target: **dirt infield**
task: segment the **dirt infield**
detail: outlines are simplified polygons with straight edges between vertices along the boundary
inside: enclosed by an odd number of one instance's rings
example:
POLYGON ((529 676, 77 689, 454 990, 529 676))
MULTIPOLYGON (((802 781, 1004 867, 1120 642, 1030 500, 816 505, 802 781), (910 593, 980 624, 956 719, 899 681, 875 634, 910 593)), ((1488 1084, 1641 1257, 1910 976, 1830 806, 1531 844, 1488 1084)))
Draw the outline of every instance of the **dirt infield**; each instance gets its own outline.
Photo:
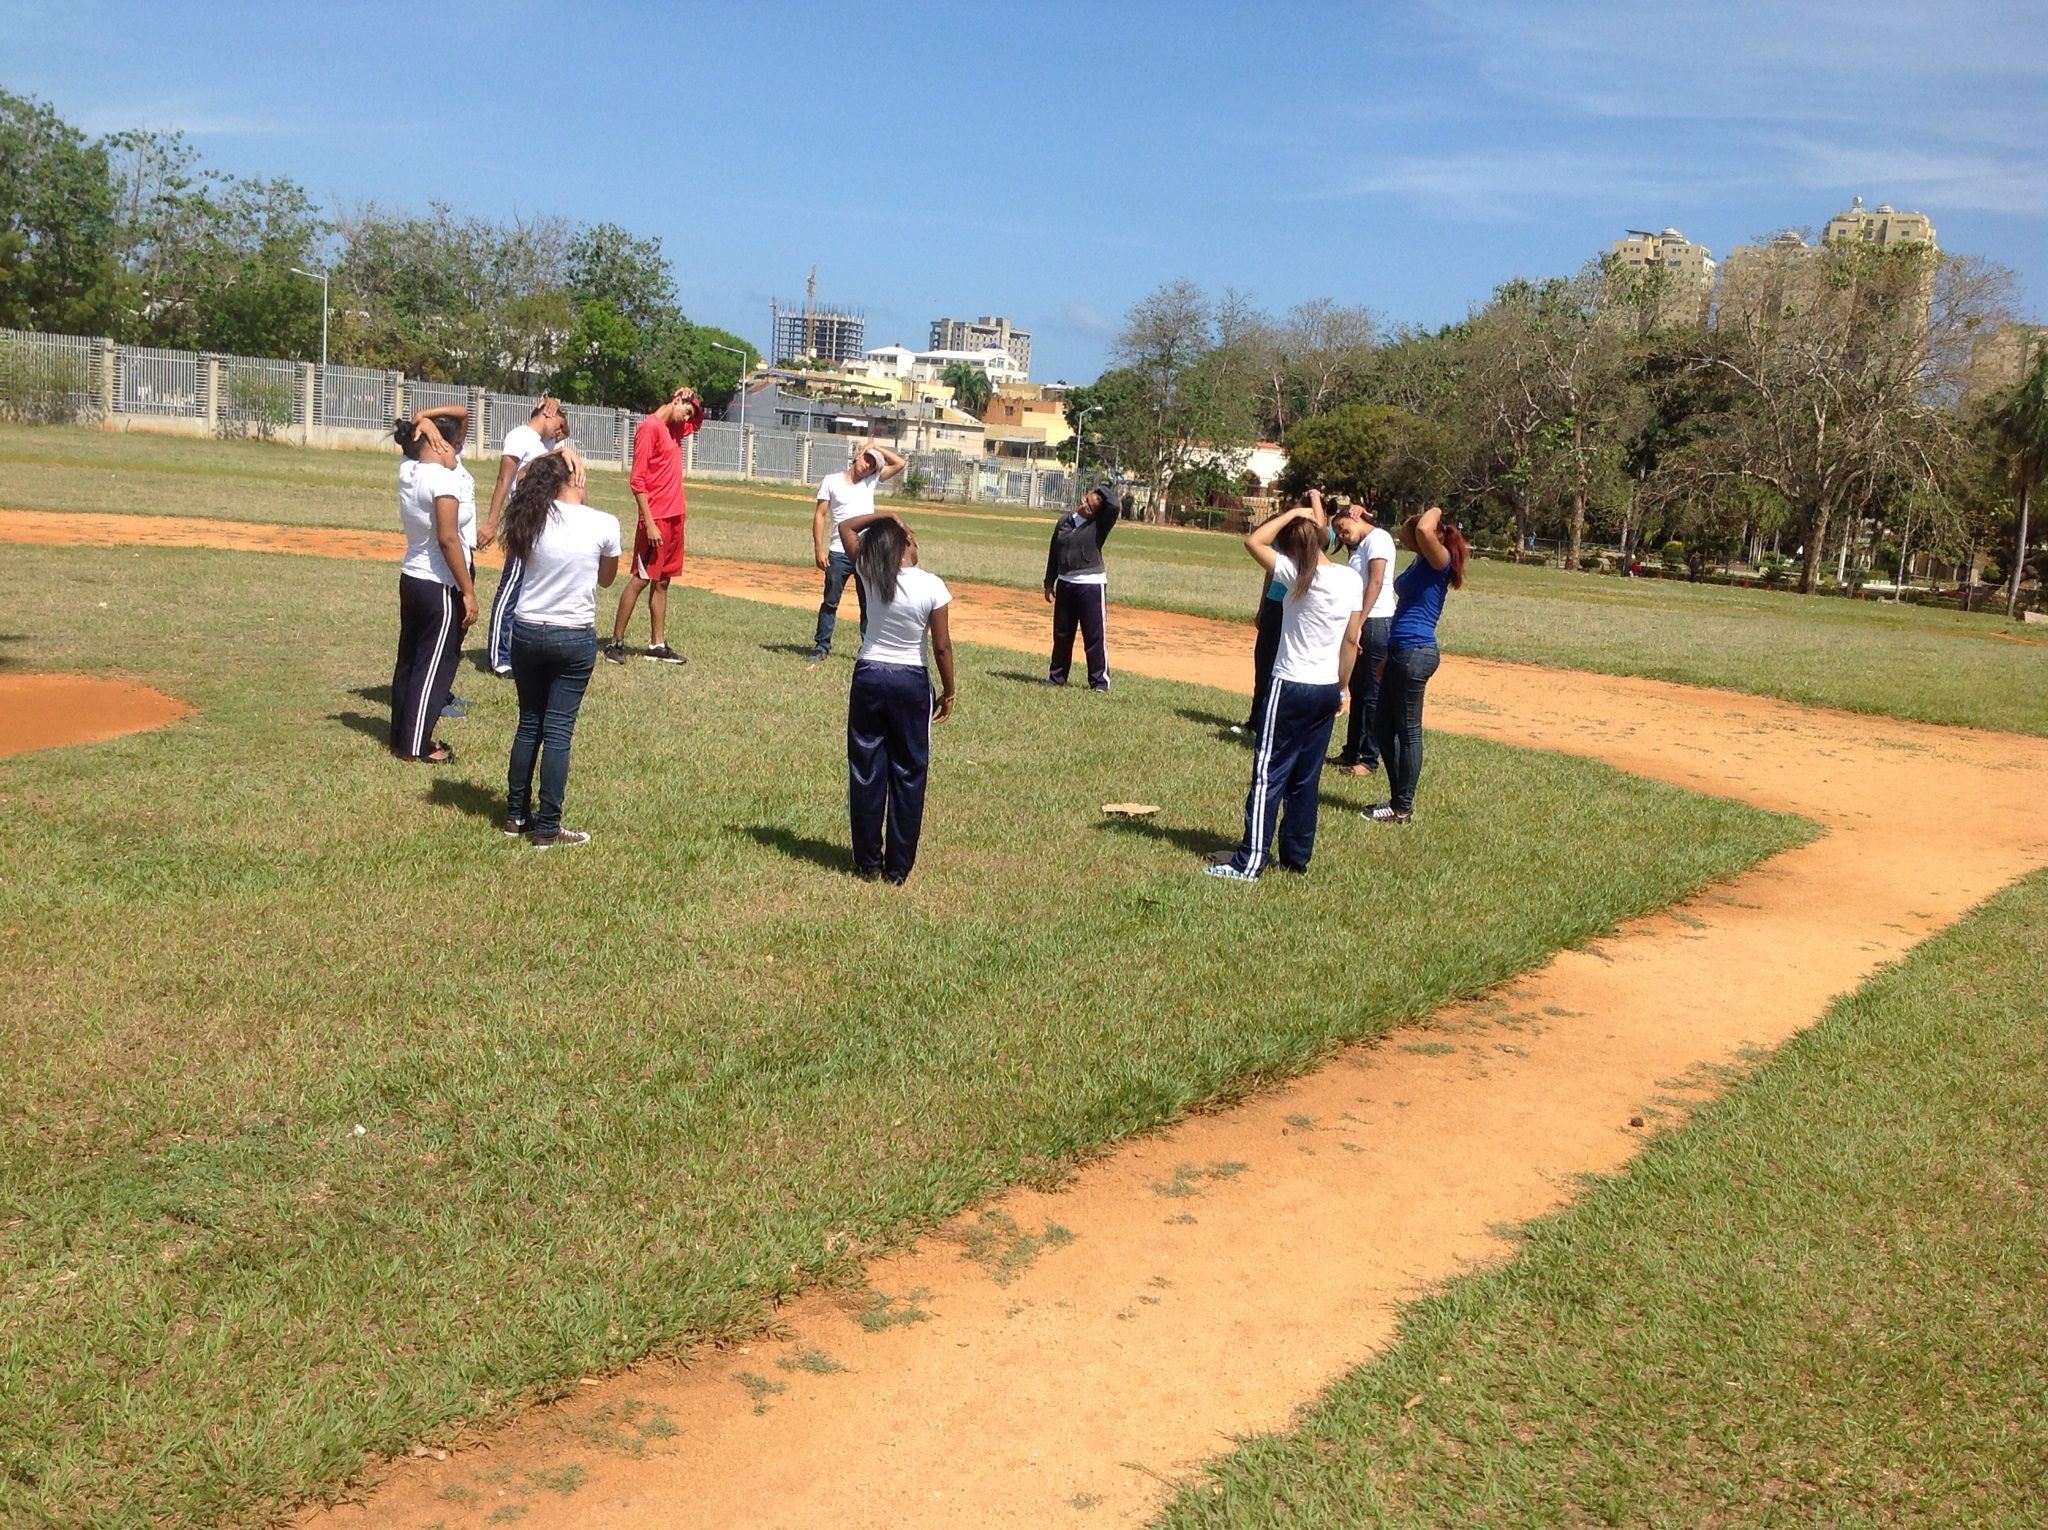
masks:
MULTIPOLYGON (((1621 1168, 1645 1137, 1630 1119, 1671 1125, 1720 1075, 1818 1019, 1828 1002, 2048 857, 2048 740, 1898 722, 1666 684, 1450 657, 1432 687, 1432 727, 1597 759, 1648 777, 1807 815, 1826 833, 1703 895, 1552 960, 1496 996, 1451 1008, 1250 1103, 1121 1145, 1056 1193, 1019 1191, 871 1266, 865 1293, 813 1293, 786 1307, 775 1339, 598 1381, 461 1451, 397 1463, 365 1503, 309 1517, 320 1525, 466 1526, 517 1519, 524 1526, 1133 1524, 1236 1434, 1285 1426, 1296 1406, 1389 1340, 1401 1302, 1511 1247, 1497 1232, 1563 1204, 1579 1175, 1621 1168)), ((1111 607, 1110 645, 1117 669, 1242 690, 1250 679, 1247 626, 1111 607)), ((67 515, 110 543, 252 547, 390 558, 395 537, 67 515)), ((960 640, 1041 652, 1050 621, 1035 593, 956 583, 960 640)), ((818 581, 809 570, 698 559, 687 582, 795 608, 815 605, 818 581)), ((828 683, 845 669, 793 666, 793 683, 828 683)), ((1426 779, 1421 806, 1456 782, 1426 779)), ((0 541, 27 522, 0 512, 0 541)))
POLYGON ((183 702, 156 690, 127 682, 95 676, 59 673, 0 675, 0 757, 77 744, 96 742, 165 726, 192 710, 183 702))

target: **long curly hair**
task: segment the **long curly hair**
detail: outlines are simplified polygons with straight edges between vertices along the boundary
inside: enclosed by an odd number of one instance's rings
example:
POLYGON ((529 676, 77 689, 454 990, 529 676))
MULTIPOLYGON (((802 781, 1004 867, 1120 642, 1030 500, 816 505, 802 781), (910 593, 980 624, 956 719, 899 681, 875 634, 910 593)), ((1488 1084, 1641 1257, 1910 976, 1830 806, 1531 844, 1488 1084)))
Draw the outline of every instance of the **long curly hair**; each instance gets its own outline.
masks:
POLYGON ((572 471, 568 460, 556 453, 535 458, 527 465, 507 500, 501 520, 501 538, 509 555, 523 560, 528 556, 547 523, 555 501, 569 481, 572 471))

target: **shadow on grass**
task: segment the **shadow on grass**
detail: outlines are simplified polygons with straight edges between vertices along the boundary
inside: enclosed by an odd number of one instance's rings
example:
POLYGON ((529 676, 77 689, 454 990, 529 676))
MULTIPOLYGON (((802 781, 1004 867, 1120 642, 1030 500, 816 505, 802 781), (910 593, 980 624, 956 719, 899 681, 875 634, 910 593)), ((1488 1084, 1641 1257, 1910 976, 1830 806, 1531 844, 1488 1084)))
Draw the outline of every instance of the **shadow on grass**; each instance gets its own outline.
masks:
POLYGON ((392 698, 392 687, 388 684, 383 685, 360 687, 348 693, 363 700, 389 708, 392 698))
POLYGON ((1256 741, 1248 731, 1236 732, 1231 731, 1242 726, 1240 721, 1214 712, 1190 707, 1175 708, 1176 715, 1193 724, 1213 729, 1220 740, 1248 746, 1256 741))
MULTIPOLYGON (((21 643, 27 641, 26 634, 17 634, 8 633, 0 635, 0 645, 21 643)), ((20 660, 10 655, 0 653, 0 668, 12 667, 19 664, 20 660)))
POLYGON ((988 678, 1008 681, 1023 684, 1042 686, 1048 685, 1047 677, 1041 673, 1037 674, 1012 670, 991 670, 986 673, 988 678))
POLYGON ((789 642, 777 642, 758 645, 763 652, 791 655, 808 658, 813 650, 809 645, 789 642))
POLYGON ((328 715, 327 721, 338 723, 359 733, 375 739, 386 748, 390 746, 391 728, 389 715, 377 716, 350 711, 328 715))
POLYGON ((505 800, 499 791, 472 782, 437 776, 430 784, 428 799, 433 804, 452 808, 469 815, 493 821, 499 821, 505 814, 505 800))
POLYGON ((759 844, 797 860, 805 861, 829 870, 850 874, 852 870, 851 851, 846 844, 802 835, 778 826, 756 824, 739 829, 759 844))
POLYGON ((1210 828, 1184 827, 1159 822, 1152 818, 1105 817, 1096 824, 1097 831, 1113 835, 1146 838, 1164 842, 1195 855, 1235 848, 1238 839, 1228 832, 1210 828))

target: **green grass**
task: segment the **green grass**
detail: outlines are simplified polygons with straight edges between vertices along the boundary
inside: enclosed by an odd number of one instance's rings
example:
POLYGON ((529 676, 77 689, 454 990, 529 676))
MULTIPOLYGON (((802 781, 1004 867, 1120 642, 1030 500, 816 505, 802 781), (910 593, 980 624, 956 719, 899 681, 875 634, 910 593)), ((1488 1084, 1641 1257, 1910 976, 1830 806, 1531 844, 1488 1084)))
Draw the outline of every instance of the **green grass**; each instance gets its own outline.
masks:
POLYGON ((1162 1521, 1169 1527, 1411 1525, 2014 1525, 2039 1523, 2048 1440, 2048 975, 2048 872, 2020 883, 1846 1000, 1744 1084, 1560 1215, 1534 1225, 1516 1259, 1411 1308, 1393 1351, 1336 1386, 1293 1433, 1253 1440, 1180 1495, 1162 1521))
POLYGON ((0 762, 0 953, 9 981, 0 1049, 0 1521, 254 1521, 357 1472, 365 1451, 396 1451, 652 1351, 753 1330, 776 1297, 852 1271, 852 1259, 1066 1159, 1307 1066, 1337 1043, 1415 1016, 1802 837, 1803 825, 1569 759, 1446 737, 1432 744, 1425 823, 1391 835, 1358 820, 1359 790, 1333 777, 1314 874, 1245 888, 1197 876, 1194 852, 1234 838, 1249 756, 1217 735, 1235 700, 1190 687, 1126 680, 1111 699, 1018 683, 1018 657, 964 648, 959 716, 940 731, 924 855, 908 889, 862 884, 844 873, 844 662, 809 671, 789 649, 803 614, 680 592, 670 617, 690 667, 600 666, 579 731, 569 819, 597 835, 589 850, 539 855, 497 834, 510 688, 465 666, 473 717, 447 728, 460 762, 444 772, 395 764, 381 749, 396 581, 389 566, 276 555, 9 547, 0 567, 9 666, 132 673, 201 708, 170 730, 0 762), (1156 821, 1114 827, 1097 806, 1136 793, 1166 806, 1156 821), (1385 909, 1365 965, 1345 910, 1385 909))
MULTIPOLYGON (((1443 636, 1450 650, 1486 657, 1700 684, 1873 713, 2048 735, 2048 632, 1980 615, 1769 592, 1568 574, 1557 569, 1479 562, 1445 617, 1443 636)), ((395 523, 391 456, 54 428, 0 427, 0 507, 224 516, 287 523, 382 528, 395 523)), ((1260 581, 1234 537, 1127 525, 1111 543, 1113 591, 1120 602, 1237 619, 1251 616, 1260 581)), ((690 547, 698 553, 808 565, 812 558, 806 485, 775 491, 701 482, 691 487, 690 547)), ((983 512, 954 507, 918 522, 929 562, 949 576, 1033 589, 1042 580, 1049 519, 1042 513, 995 506, 983 512)), ((622 480, 606 473, 595 480, 595 498, 611 509, 631 508, 622 480)), ((495 466, 475 465, 486 497, 495 466)))

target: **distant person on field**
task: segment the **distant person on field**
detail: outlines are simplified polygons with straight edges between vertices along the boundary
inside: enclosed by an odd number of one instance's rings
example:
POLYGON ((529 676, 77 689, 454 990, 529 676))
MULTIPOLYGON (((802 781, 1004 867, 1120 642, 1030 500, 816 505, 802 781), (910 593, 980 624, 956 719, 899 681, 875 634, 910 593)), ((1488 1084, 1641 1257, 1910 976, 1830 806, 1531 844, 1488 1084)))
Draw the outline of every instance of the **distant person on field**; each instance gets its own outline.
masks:
POLYGON ((563 813, 575 723, 597 656, 596 590, 613 584, 622 551, 616 517, 586 505, 584 468, 565 454, 545 454, 527 466, 504 508, 503 533, 507 554, 521 563, 526 574, 509 644, 520 715, 509 753, 506 835, 528 835, 535 848, 587 844, 590 835, 564 826, 563 813), (537 762, 540 779, 537 805, 532 792, 537 762))
POLYGON ((1416 555, 1395 580, 1397 603, 1389 634, 1389 649, 1375 713, 1376 741, 1387 772, 1390 800, 1363 810, 1363 816, 1378 823, 1409 823, 1423 759, 1422 713, 1425 689, 1440 663, 1436 629, 1449 590, 1461 588, 1468 555, 1467 539, 1437 506, 1409 518, 1402 525, 1399 544, 1416 555))
POLYGON ((949 621, 950 593, 942 580, 919 567, 916 537, 897 516, 867 513, 842 522, 839 531, 842 547, 854 562, 865 591, 866 626, 849 693, 847 732, 850 825, 855 874, 902 885, 914 866, 921 833, 929 765, 931 726, 950 717, 954 703, 954 663, 949 621), (935 699, 926 660, 926 635, 941 678, 935 699))
POLYGON ((474 480, 459 459, 469 420, 462 405, 442 405, 394 422, 394 437, 404 455, 399 467, 399 509, 406 540, 400 583, 400 632, 392 682, 391 750, 402 760, 439 764, 453 762, 453 749, 430 736, 433 724, 447 705, 463 635, 478 616, 471 557, 476 538, 474 480))
MULTIPOLYGON (((502 445, 500 463, 485 522, 477 543, 479 550, 488 549, 496 542, 507 497, 528 465, 549 452, 564 448, 570 428, 559 399, 544 397, 533 406, 527 423, 507 431, 502 445)), ((487 662, 498 675, 511 675, 510 644, 522 573, 519 559, 508 556, 495 591, 487 627, 487 662)))
POLYGON ((1368 501, 1348 506, 1349 528, 1339 521, 1339 541, 1352 549, 1349 565, 1364 581, 1365 616, 1362 624, 1358 657, 1350 682, 1350 708, 1344 745, 1336 762, 1341 772, 1360 777, 1378 769, 1379 753, 1373 731, 1381 674, 1385 664, 1396 601, 1394 586, 1395 541, 1391 534, 1376 524, 1376 508, 1368 501))
POLYGON ((693 389, 681 386, 665 403, 645 417, 636 430, 629 482, 638 507, 632 576, 618 603, 612 638, 603 651, 606 660, 623 664, 627 656, 625 638, 632 612, 642 588, 648 589, 651 641, 644 658, 679 665, 687 661, 666 643, 665 628, 669 582, 683 567, 686 506, 684 491, 684 439, 699 430, 706 410, 693 389))
MULTIPOLYGON (((1262 583, 1262 597, 1255 622, 1254 687, 1251 710, 1245 723, 1232 731, 1257 735, 1269 690, 1271 676, 1280 641, 1283 616, 1282 603, 1286 590, 1286 582, 1268 576, 1262 583)), ((1327 529, 1327 520, 1319 490, 1309 490, 1300 497, 1297 505, 1312 510, 1314 516, 1326 529, 1324 551, 1333 553, 1339 545, 1333 529, 1327 529)))
POLYGON ((1235 851, 1212 858, 1207 875, 1239 881, 1256 880, 1273 854, 1277 829, 1277 862, 1285 870, 1305 874, 1315 846, 1321 776, 1332 725, 1345 706, 1344 689, 1356 660, 1363 613, 1363 580, 1350 567, 1327 556, 1319 502, 1276 515, 1245 538, 1247 550, 1283 586, 1281 635, 1259 729, 1242 839, 1235 851))
POLYGON ((1075 510, 1058 520, 1051 535, 1044 587, 1045 600, 1053 606, 1053 633, 1048 682, 1057 687, 1067 685, 1077 627, 1084 643, 1090 689, 1104 693, 1110 689, 1106 652, 1106 566, 1101 549, 1121 514, 1120 501, 1108 485, 1089 490, 1075 510))
POLYGON ((907 466, 905 457, 864 441, 856 446, 847 469, 827 475, 818 485, 812 530, 816 563, 824 575, 823 592, 809 658, 814 664, 829 656, 836 625, 838 608, 847 582, 853 581, 864 632, 866 624, 865 598, 851 558, 840 543, 836 528, 851 518, 874 513, 877 487, 900 476, 907 466))

